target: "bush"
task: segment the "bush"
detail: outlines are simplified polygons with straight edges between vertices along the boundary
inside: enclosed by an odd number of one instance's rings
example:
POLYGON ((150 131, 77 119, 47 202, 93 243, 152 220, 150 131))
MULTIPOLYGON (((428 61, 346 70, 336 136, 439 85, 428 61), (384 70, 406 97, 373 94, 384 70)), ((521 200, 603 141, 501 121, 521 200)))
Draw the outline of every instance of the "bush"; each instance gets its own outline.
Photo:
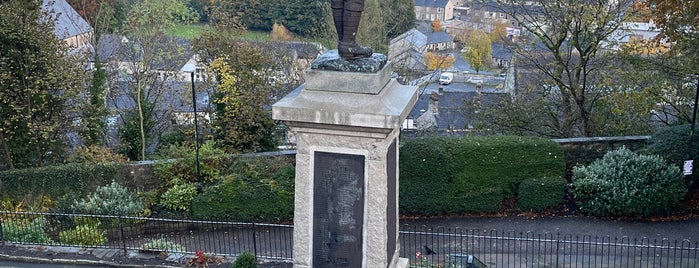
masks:
POLYGON ((258 266, 257 260, 255 256, 251 253, 247 252, 244 252, 238 256, 234 262, 232 267, 235 268, 257 268, 258 266))
POLYGON ((190 209, 191 203, 197 193, 197 187, 192 183, 183 183, 179 184, 176 184, 169 188, 162 196, 160 201, 160 205, 170 210, 175 211, 189 211, 190 209))
POLYGON ((70 194, 74 194, 82 196, 86 195, 98 187, 116 179, 117 177, 119 165, 114 163, 85 164, 79 163, 74 163, 58 166, 53 166, 37 168, 19 169, 4 171, 0 172, 0 180, 1 184, 0 191, 0 195, 7 196, 14 199, 20 200, 26 195, 30 194, 36 196, 46 195, 55 198, 70 194))
POLYGON ((117 154, 113 152, 108 148, 92 145, 94 146, 80 147, 78 148, 68 157, 67 162, 70 163, 104 163, 115 162, 122 163, 127 161, 126 157, 122 155, 117 154))
POLYGON ((170 253, 175 252, 186 252, 185 247, 179 244, 169 241, 164 238, 154 239, 140 246, 142 250, 149 250, 162 251, 170 253))
POLYGON ((139 216, 145 209, 142 203, 137 196, 124 187, 113 181, 111 184, 97 188, 96 192, 89 196, 87 200, 83 199, 75 203, 71 208, 76 211, 82 213, 118 216, 139 216))
POLYGON ((564 176, 565 165, 562 147, 549 139, 528 137, 498 136, 500 137, 467 137, 463 138, 443 137, 420 138, 404 142, 400 151, 400 214, 422 215, 427 216, 441 214, 480 213, 492 213, 500 210, 505 199, 515 195, 516 187, 523 177, 553 177, 564 176))
POLYGON ((30 221, 22 220, 7 220, 1 221, 3 240, 7 242, 39 243, 40 244, 51 244, 52 240, 48 236, 46 232, 48 225, 47 219, 40 217, 30 221))
POLYGON ((560 204, 564 201, 564 193, 567 182, 563 177, 555 177, 553 178, 537 178, 524 180, 520 183, 518 193, 518 203, 520 208, 524 210, 538 211, 542 211, 550 207, 554 207, 560 204))
POLYGON ((107 241, 106 232, 98 229, 99 224, 86 224, 82 225, 78 225, 73 229, 59 232, 59 239, 63 244, 72 245, 92 246, 96 246, 105 245, 107 241))
MULTIPOLYGON (((691 131, 691 125, 680 125, 678 126, 668 127, 658 131, 648 140, 648 144, 642 150, 643 153, 651 155, 657 155, 665 159, 668 163, 681 166, 685 160, 693 159, 696 167, 699 159, 699 135, 695 135, 693 142, 693 147, 691 153, 686 149, 688 145, 691 131)), ((686 177, 685 181, 689 186, 699 176, 697 170, 691 175, 686 177)))
POLYGON ((279 169, 271 175, 266 175, 268 166, 251 164, 250 165, 242 164, 250 170, 240 170, 240 174, 226 176, 220 184, 205 188, 202 194, 196 196, 192 203, 192 218, 204 220, 263 222, 279 222, 293 218, 294 198, 294 168, 289 165, 279 169))
POLYGON ((677 208, 687 191, 687 187, 684 183, 682 173, 676 165, 669 165, 660 156, 639 155, 623 147, 616 150, 608 152, 604 157, 595 161, 588 166, 576 166, 573 170, 573 182, 571 186, 571 191, 581 212, 594 216, 617 217, 644 217, 668 213, 677 208))

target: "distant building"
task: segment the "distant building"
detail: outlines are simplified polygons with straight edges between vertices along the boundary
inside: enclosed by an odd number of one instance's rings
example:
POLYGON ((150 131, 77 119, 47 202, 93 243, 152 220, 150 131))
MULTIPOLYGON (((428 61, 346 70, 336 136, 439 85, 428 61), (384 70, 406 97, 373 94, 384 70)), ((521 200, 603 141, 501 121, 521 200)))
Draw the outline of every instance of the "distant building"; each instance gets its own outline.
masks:
POLYGON ((43 0, 42 9, 50 14, 55 23, 54 34, 58 39, 62 40, 75 50, 83 50, 87 49, 91 51, 92 47, 91 42, 94 32, 93 28, 88 24, 86 20, 81 17, 65 0, 43 0))
POLYGON ((426 33, 427 39, 427 50, 434 51, 441 51, 455 49, 454 38, 447 33, 448 32, 440 31, 438 32, 434 32, 426 33))
POLYGON ((415 0, 415 8, 416 20, 421 21, 431 21, 436 19, 440 21, 448 20, 453 18, 454 14, 454 8, 457 1, 451 0, 415 0))
POLYGON ((424 60, 425 54, 427 50, 428 36, 414 28, 391 40, 389 44, 388 58, 392 63, 395 70, 404 70, 423 71, 427 69, 424 60))

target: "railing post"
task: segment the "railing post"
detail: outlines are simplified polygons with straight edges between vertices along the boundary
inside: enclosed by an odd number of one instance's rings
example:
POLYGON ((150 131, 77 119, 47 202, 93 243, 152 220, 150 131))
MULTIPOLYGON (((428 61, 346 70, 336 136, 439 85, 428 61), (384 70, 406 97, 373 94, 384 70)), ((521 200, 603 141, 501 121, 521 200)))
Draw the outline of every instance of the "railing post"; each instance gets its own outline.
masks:
POLYGON ((257 252, 256 234, 257 229, 257 225, 254 223, 252 223, 253 229, 252 235, 253 241, 253 253, 256 258, 258 257, 257 252))
POLYGON ((118 222, 120 233, 120 238, 122 242, 123 252, 124 250, 124 256, 126 256, 128 255, 124 233, 122 220, 122 216, 118 216, 118 222))

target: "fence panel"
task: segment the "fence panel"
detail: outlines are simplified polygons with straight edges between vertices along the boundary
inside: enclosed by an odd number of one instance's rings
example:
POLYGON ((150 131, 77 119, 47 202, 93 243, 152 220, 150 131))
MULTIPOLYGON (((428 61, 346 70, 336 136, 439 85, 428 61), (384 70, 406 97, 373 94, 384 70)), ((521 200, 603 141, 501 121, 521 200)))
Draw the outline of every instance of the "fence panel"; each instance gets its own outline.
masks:
POLYGON ((411 267, 486 267, 475 265, 479 261, 488 267, 627 267, 631 268, 644 267, 676 267, 680 268, 699 267, 699 249, 697 243, 685 240, 681 241, 634 239, 626 237, 616 238, 605 236, 579 236, 556 234, 538 234, 518 232, 500 232, 493 230, 470 230, 443 228, 404 226, 401 230, 401 256, 409 258, 411 267), (474 260, 470 265, 465 261, 470 255, 474 260), (428 254, 428 248, 435 254, 428 254))
MULTIPOLYGON (((584 236, 564 234, 539 234, 519 232, 501 232, 494 230, 470 230, 454 228, 402 226, 400 232, 401 256, 410 260, 411 267, 558 267, 699 267, 699 251, 697 242, 659 239, 597 236, 584 236)), ((151 249, 155 251, 162 250, 172 253, 192 253, 199 251, 218 255, 235 256, 244 252, 251 252, 261 259, 288 261, 292 260, 293 226, 289 225, 199 221, 90 215, 19 212, 0 212, 0 242, 8 243, 121 249, 125 251, 151 249)))

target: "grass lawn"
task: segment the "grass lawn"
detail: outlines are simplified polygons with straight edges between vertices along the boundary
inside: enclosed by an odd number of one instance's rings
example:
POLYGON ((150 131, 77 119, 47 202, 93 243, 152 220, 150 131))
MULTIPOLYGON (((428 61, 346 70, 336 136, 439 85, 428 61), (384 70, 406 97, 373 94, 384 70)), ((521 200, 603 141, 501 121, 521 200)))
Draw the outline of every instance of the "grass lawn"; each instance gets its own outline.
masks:
POLYGON ((209 29, 209 26, 205 24, 193 24, 191 25, 178 25, 171 29, 166 32, 167 35, 186 38, 187 39, 193 39, 199 37, 203 31, 209 29))

